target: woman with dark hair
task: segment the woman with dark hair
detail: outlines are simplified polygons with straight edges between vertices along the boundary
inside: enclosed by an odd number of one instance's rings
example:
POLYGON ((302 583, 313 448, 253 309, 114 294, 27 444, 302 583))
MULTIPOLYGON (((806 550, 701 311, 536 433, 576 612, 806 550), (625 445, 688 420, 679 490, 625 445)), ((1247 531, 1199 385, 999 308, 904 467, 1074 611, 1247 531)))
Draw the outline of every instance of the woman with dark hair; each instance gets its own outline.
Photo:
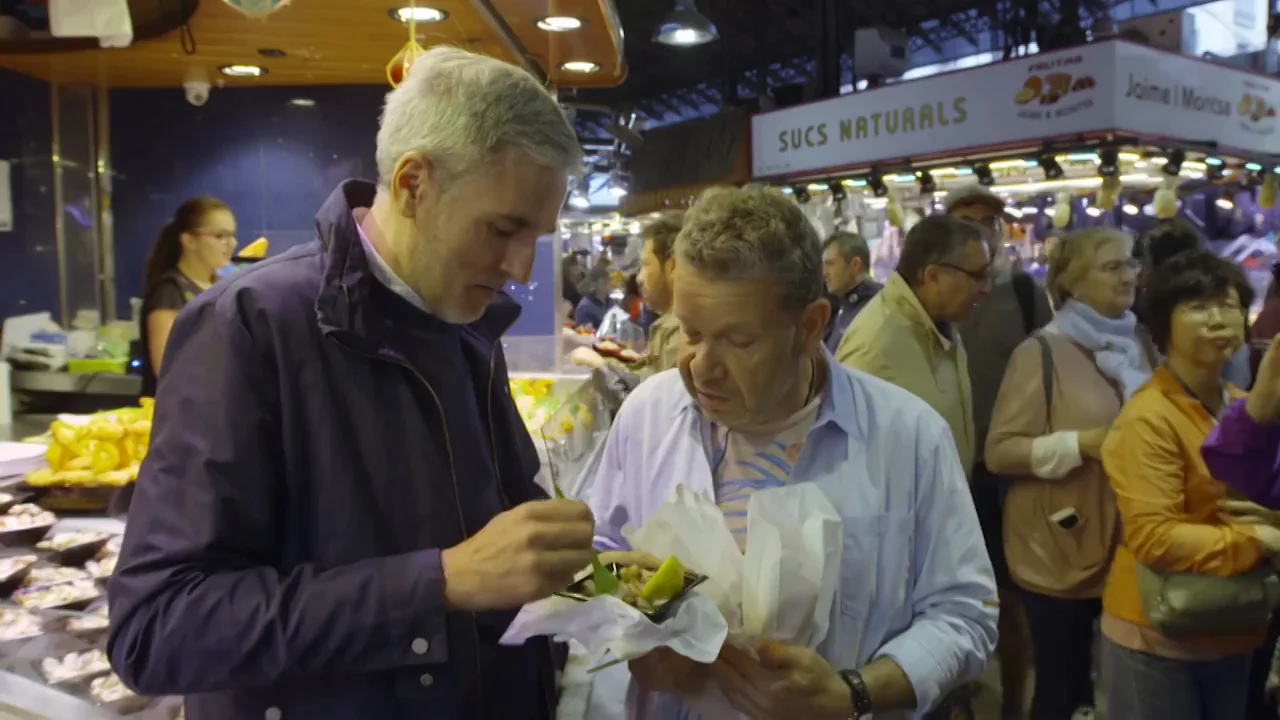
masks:
POLYGON ((143 396, 154 398, 158 373, 168 337, 178 311, 197 294, 212 285, 217 278, 217 271, 230 263, 236 243, 236 224, 234 216, 226 204, 212 197, 201 196, 186 200, 165 225, 147 257, 144 279, 142 315, 141 323, 143 396))
POLYGON ((1243 393, 1223 380, 1223 369, 1243 342, 1245 317, 1253 292, 1240 268, 1204 249, 1172 255, 1154 270, 1146 291, 1146 321, 1153 341, 1166 359, 1149 381, 1126 402, 1102 447, 1103 465, 1116 496, 1122 534, 1104 588, 1102 621, 1102 679, 1107 691, 1107 717, 1129 720, 1238 720, 1245 717, 1251 653, 1266 640, 1266 619, 1239 631, 1223 632, 1219 628, 1236 620, 1229 609, 1214 606, 1197 607, 1203 628, 1168 634, 1158 629, 1147 609, 1160 606, 1161 582, 1183 573, 1222 578, 1248 573, 1280 552, 1280 530, 1229 516, 1218 507, 1228 488, 1210 472, 1199 451, 1229 402, 1243 393))

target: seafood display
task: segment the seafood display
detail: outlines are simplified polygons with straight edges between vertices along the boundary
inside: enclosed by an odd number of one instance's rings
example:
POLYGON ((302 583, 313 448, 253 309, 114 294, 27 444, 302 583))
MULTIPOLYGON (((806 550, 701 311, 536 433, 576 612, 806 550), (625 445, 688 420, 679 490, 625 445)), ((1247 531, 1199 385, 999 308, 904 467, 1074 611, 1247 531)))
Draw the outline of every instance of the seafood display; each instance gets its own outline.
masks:
POLYGON ((65 416, 51 423, 46 457, 48 467, 26 474, 26 484, 35 488, 56 486, 67 487, 121 487, 136 480, 141 461, 148 453, 154 403, 148 398, 142 398, 140 406, 99 413, 85 417, 65 416))
POLYGON ((92 532, 64 532, 55 534, 42 540, 35 545, 37 549, 46 551, 65 550, 76 546, 106 541, 111 537, 108 533, 92 532))
POLYGON ((0 583, 19 573, 27 570, 37 562, 38 558, 34 555, 19 555, 0 558, 0 583))
POLYGON ((56 566, 41 566, 33 567, 28 573, 23 582, 23 587, 30 588, 91 579, 91 575, 84 570, 75 567, 56 566))
POLYGON ((21 609, 0 607, 0 642, 4 642, 40 636, 43 632, 43 622, 37 615, 21 609))
POLYGON ((77 580, 58 584, 23 588, 14 593, 13 599, 19 606, 30 609, 70 608, 76 605, 83 605, 101 596, 98 586, 91 580, 77 580))
POLYGON ((110 671, 110 664, 106 654, 97 648, 82 652, 72 652, 60 658, 46 658, 40 662, 41 671, 48 683, 55 684, 75 681, 110 671))
POLYGON ((134 696, 133 692, 127 688, 116 674, 112 673, 105 676, 96 678, 91 682, 89 691, 95 701, 101 704, 114 703, 134 696))
POLYGON ((109 623, 108 606, 103 604, 82 615, 78 615, 69 619, 66 624, 67 631, 73 633, 79 633, 94 632, 107 629, 109 623))
POLYGON ((0 516, 0 532, 52 526, 57 520, 57 516, 38 505, 27 503, 13 505, 5 514, 0 516))

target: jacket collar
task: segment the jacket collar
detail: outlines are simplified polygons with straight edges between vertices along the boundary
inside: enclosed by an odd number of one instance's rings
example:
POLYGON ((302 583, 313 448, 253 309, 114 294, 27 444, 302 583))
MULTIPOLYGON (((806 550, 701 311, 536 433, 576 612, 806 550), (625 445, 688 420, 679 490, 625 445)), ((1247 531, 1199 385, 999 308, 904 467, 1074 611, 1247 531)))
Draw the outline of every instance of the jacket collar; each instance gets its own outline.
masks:
POLYGON ((885 301, 893 303, 913 325, 925 330, 935 339, 943 350, 949 351, 955 344, 955 327, 952 327, 953 338, 949 338, 942 334, 937 325, 924 309, 918 298, 903 276, 895 270, 887 280, 882 291, 885 301))
MULTIPOLYGON (((377 187, 368 181, 347 180, 334 190, 315 216, 316 228, 323 259, 322 284, 315 306, 318 323, 325 334, 340 334, 350 342, 362 343, 375 352, 382 352, 389 333, 388 318, 379 317, 371 295, 380 284, 373 275, 354 217, 354 209, 372 207, 377 187)), ((504 292, 491 302, 480 319, 463 327, 465 334, 478 344, 489 346, 497 342, 521 314, 521 306, 504 292)))
POLYGON ((884 286, 868 276, 862 279, 857 285, 844 294, 843 299, 849 303, 858 303, 868 301, 878 293, 884 286))
MULTIPOLYGON (((821 356, 820 361, 825 362, 828 369, 827 378, 814 427, 816 428, 832 423, 847 435, 866 438, 858 422, 858 410, 854 396, 850 374, 824 345, 820 345, 821 356)), ((693 413, 700 420, 703 416, 695 398, 685 390, 682 394, 681 400, 676 405, 676 415, 693 413)))

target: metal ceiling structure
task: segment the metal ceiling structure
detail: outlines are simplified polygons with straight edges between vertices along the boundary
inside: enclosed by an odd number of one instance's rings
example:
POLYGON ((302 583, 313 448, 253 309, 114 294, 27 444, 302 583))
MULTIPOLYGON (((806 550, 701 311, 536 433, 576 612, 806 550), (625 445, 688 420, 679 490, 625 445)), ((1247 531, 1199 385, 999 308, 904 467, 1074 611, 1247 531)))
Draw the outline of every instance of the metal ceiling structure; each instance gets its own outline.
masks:
MULTIPOLYGON (((611 143, 614 139, 607 127, 620 116, 634 113, 643 128, 711 115, 727 106, 748 104, 779 86, 815 83, 822 69, 818 55, 834 4, 838 39, 845 52, 858 28, 883 27, 903 30, 909 35, 912 67, 953 60, 980 52, 1009 51, 1031 42, 1067 44, 1085 40, 1084 31, 1096 19, 1109 18, 1116 21, 1199 4, 1205 0, 812 0, 699 0, 696 8, 717 25, 721 38, 703 46, 672 47, 653 42, 651 34, 674 5, 670 0, 618 0, 630 70, 627 80, 617 88, 577 91, 564 98, 580 104, 576 119, 580 136, 587 142, 611 143)), ((847 52, 841 53, 840 83, 853 83, 856 70, 847 52)))

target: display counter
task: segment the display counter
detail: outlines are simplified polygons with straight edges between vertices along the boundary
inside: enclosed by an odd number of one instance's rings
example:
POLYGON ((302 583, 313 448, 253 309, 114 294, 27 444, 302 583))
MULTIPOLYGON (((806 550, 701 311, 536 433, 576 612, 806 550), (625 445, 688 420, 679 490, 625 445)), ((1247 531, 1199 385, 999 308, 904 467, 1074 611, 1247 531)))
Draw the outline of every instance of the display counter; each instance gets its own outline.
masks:
POLYGON ((15 405, 24 413, 87 413, 100 411, 134 403, 142 393, 141 377, 114 373, 77 374, 59 371, 13 371, 11 387, 17 401, 15 405))

